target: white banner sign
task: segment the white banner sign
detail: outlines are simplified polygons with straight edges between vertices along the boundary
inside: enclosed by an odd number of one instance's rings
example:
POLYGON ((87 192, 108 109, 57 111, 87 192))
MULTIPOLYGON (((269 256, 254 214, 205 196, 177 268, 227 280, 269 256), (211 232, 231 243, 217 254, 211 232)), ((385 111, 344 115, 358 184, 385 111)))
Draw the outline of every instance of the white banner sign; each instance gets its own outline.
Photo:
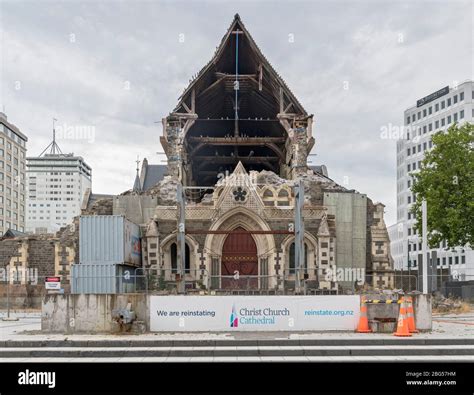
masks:
POLYGON ((61 287, 61 283, 59 282, 46 282, 45 284, 45 288, 48 290, 59 290, 61 287))
POLYGON ((359 318, 360 300, 359 296, 347 296, 342 296, 150 296, 150 330, 170 332, 179 331, 307 331, 322 331, 329 330, 352 331, 356 329, 359 318))

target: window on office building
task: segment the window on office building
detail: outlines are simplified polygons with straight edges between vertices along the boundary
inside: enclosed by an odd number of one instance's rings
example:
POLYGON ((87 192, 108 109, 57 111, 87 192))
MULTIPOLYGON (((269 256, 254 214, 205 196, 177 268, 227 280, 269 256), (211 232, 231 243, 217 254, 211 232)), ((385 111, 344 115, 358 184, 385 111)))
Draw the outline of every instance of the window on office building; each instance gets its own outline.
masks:
POLYGON ((406 123, 409 124, 410 124, 410 118, 408 115, 406 123))
POLYGON ((425 124, 423 127, 423 134, 426 134, 427 130, 427 126, 425 124))
POLYGON ((460 119, 464 119, 464 110, 461 110, 459 114, 459 117, 460 119))
POLYGON ((428 114, 431 115, 432 113, 432 107, 430 106, 428 110, 428 114))
POLYGON ((436 112, 439 111, 439 103, 435 104, 435 110, 436 112))
POLYGON ((438 129, 439 127, 439 120, 435 121, 435 129, 438 129))
POLYGON ((415 120, 415 114, 413 114, 412 117, 412 122, 416 121, 415 120))
POLYGON ((418 112, 417 117, 418 120, 422 119, 421 118, 421 112, 422 111, 418 112))
POLYGON ((452 265, 452 257, 449 257, 449 265, 452 265))
POLYGON ((453 98, 453 103, 456 104, 457 103, 457 99, 458 99, 457 95, 454 95, 453 98))
POLYGON ((441 109, 444 109, 445 107, 445 103, 444 99, 441 103, 441 109))
POLYGON ((425 151, 427 148, 427 144, 425 141, 423 144, 423 150, 425 151))
POLYGON ((427 115, 427 111, 425 108, 423 111, 423 117, 426 117, 427 115))
POLYGON ((411 166, 409 163, 407 166, 407 171, 410 172, 411 170, 411 166))
POLYGON ((464 99, 464 92, 461 92, 460 95, 460 101, 463 101, 464 99))
POLYGON ((432 148, 432 140, 429 140, 429 148, 432 148))
POLYGON ((451 98, 448 98, 447 101, 447 107, 451 106, 451 98))
POLYGON ((410 153, 411 149, 409 148, 407 148, 407 156, 410 156, 410 153))
POLYGON ((451 118, 450 114, 447 118, 447 124, 449 125, 451 122, 451 118))
POLYGON ((445 118, 442 118, 441 121, 441 125, 442 127, 445 126, 445 118))
POLYGON ((458 114, 456 113, 454 114, 453 115, 453 121, 456 122, 457 122, 458 118, 458 114))
POLYGON ((431 122, 428 126, 429 133, 430 132, 433 130, 433 125, 431 122))

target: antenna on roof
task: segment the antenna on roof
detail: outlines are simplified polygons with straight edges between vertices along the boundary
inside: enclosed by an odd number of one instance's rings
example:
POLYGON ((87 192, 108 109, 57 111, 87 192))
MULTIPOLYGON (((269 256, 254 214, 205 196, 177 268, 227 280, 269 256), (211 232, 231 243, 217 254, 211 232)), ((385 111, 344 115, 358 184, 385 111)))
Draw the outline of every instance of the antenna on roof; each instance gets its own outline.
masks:
POLYGON ((54 117, 52 118, 53 122, 53 141, 43 150, 39 156, 41 157, 48 149, 50 149, 49 154, 52 155, 61 155, 63 154, 59 146, 56 142, 56 138, 55 123, 58 120, 54 117))

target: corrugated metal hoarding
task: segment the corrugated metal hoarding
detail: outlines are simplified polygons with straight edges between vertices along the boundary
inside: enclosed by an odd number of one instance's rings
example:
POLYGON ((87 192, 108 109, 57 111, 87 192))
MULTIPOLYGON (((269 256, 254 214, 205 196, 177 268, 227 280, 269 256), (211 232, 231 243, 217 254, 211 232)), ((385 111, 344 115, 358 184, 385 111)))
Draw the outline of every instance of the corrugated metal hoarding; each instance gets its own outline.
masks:
POLYGON ((79 258, 81 264, 99 264, 103 263, 116 264, 127 264, 141 266, 141 254, 140 231, 139 226, 127 220, 124 216, 112 215, 80 216, 79 243, 79 258))
POLYGON ((76 294, 109 294, 135 292, 143 289, 143 278, 142 271, 133 266, 112 264, 96 264, 73 264, 71 267, 71 293, 76 294))

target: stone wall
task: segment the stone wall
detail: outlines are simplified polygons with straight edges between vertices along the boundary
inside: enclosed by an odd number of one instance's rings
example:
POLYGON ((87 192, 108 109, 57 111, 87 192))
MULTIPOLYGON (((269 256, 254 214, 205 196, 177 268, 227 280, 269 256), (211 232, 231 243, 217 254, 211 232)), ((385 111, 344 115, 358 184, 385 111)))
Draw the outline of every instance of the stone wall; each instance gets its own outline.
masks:
POLYGON ((394 288, 394 276, 393 259, 390 250, 390 241, 387 229, 384 220, 384 205, 380 203, 374 203, 368 198, 367 207, 367 250, 366 281, 371 287, 380 289, 389 288, 394 288))
POLYGON ((40 307, 41 299, 45 294, 45 278, 49 276, 61 276, 61 285, 65 292, 69 292, 70 272, 71 264, 75 262, 78 245, 78 228, 76 224, 79 218, 75 218, 75 223, 63 228, 55 235, 48 234, 42 235, 36 235, 0 240, 0 268, 2 276, 0 283, 0 297, 3 302, 7 294, 7 278, 10 284, 10 293, 14 295, 11 306, 16 308, 33 307, 40 307))

